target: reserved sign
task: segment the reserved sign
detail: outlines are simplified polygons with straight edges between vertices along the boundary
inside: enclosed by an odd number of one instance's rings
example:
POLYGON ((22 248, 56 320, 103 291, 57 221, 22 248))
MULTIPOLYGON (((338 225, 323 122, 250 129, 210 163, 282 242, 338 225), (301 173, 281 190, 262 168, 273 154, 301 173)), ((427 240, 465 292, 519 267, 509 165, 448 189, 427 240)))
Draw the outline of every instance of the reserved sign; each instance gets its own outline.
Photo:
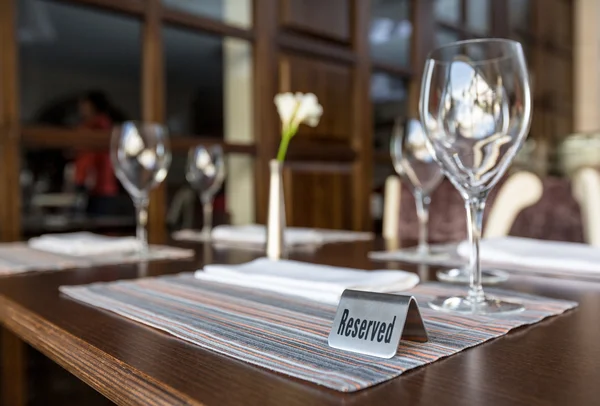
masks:
POLYGON ((374 342, 381 342, 390 343, 396 320, 396 315, 389 324, 383 321, 369 320, 357 318, 353 318, 350 314, 350 310, 344 307, 341 319, 338 326, 337 335, 367 340, 374 342))
POLYGON ((411 296, 347 290, 342 295, 328 340, 330 346, 339 349, 385 358, 390 358, 395 355, 401 338, 408 340, 423 342, 427 341, 427 334, 415 299, 411 296))

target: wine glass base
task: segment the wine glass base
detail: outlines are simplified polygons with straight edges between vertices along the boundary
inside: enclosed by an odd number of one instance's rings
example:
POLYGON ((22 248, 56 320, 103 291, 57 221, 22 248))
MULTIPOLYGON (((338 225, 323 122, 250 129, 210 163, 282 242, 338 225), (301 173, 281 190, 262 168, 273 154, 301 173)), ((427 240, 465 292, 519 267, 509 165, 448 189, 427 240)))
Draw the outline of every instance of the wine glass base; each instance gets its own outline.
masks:
POLYGON ((486 297, 483 301, 473 302, 466 296, 455 296, 453 297, 438 297, 428 303, 431 308, 435 310, 452 313, 483 315, 502 315, 521 312, 525 310, 524 306, 518 303, 510 302, 486 297))
MULTIPOLYGON (((437 271, 436 276, 440 281, 452 283, 470 283, 470 272, 464 268, 454 268, 437 271)), ((507 272, 496 270, 482 270, 481 275, 481 282, 484 284, 495 284, 507 281, 509 276, 507 272)))

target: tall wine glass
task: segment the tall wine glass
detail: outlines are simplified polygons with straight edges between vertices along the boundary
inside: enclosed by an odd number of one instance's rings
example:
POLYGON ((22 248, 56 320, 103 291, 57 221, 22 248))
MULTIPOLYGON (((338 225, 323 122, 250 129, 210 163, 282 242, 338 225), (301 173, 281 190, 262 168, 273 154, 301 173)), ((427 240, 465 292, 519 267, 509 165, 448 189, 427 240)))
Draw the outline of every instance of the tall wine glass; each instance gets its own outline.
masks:
POLYGON ((417 250, 418 256, 425 257, 429 255, 428 234, 429 208, 431 200, 431 194, 438 186, 442 180, 444 175, 428 149, 426 145, 427 140, 420 121, 413 119, 406 120, 396 120, 390 146, 391 156, 395 171, 403 178, 410 187, 416 203, 416 210, 419 223, 419 236, 417 250))
POLYGON ((189 152, 186 175, 187 180, 195 191, 199 194, 200 200, 203 206, 203 213, 204 217, 202 233, 203 239, 209 240, 211 235, 213 215, 213 200, 215 195, 222 186, 225 176, 225 170, 224 155, 221 146, 216 145, 208 148, 200 146, 191 149, 189 152))
POLYGON ((132 122, 130 121, 114 128, 111 141, 111 159, 115 174, 131 197, 135 206, 137 223, 136 236, 140 244, 139 255, 146 255, 148 251, 147 232, 146 228, 148 215, 149 194, 151 190, 165 179, 171 162, 171 155, 167 130, 163 125, 152 123, 132 122))
POLYGON ((478 314, 500 314, 524 310, 521 304, 495 299, 484 295, 481 282, 480 245, 483 211, 489 191, 500 180, 525 140, 530 125, 532 106, 528 74, 522 47, 518 42, 502 39, 482 39, 457 42, 432 51, 428 56, 422 81, 420 113, 425 125, 425 131, 436 159, 446 175, 457 189, 465 201, 469 231, 469 238, 472 248, 469 264, 471 272, 469 291, 466 296, 440 297, 430 302, 430 306, 439 310, 478 314))

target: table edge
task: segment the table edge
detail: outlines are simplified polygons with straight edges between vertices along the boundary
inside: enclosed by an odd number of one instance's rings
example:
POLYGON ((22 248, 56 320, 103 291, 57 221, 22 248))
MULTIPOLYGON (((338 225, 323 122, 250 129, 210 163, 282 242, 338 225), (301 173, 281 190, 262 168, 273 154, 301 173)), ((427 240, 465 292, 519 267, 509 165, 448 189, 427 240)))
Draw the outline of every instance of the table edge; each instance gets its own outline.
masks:
POLYGON ((134 406, 183 405, 204 406, 202 403, 160 382, 128 364, 121 361, 48 321, 0 294, 0 322, 13 333, 104 396, 118 405, 134 406), (50 338, 45 340, 42 336, 50 338))

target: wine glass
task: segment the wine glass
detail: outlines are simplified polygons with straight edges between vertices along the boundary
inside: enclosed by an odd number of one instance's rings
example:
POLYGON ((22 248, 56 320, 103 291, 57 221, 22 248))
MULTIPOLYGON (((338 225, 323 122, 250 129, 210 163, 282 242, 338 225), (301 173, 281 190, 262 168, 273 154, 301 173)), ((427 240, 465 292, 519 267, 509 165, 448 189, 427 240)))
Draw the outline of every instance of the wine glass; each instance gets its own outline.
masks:
POLYGON ((186 178, 194 190, 199 194, 200 200, 203 206, 203 228, 201 233, 204 240, 210 240, 213 216, 213 200, 215 195, 222 186, 225 176, 224 154, 221 146, 217 145, 207 148, 201 145, 191 149, 189 153, 186 174, 186 178))
POLYGON ((140 246, 138 254, 144 255, 148 253, 147 230, 149 195, 150 191, 165 179, 171 162, 171 155, 167 129, 159 124, 127 121, 113 129, 110 155, 115 174, 131 197, 135 205, 137 222, 136 237, 140 246))
POLYGON ((420 112, 432 152, 443 171, 460 193, 465 201, 469 231, 469 238, 472 248, 469 264, 471 275, 468 294, 463 296, 439 297, 428 303, 431 307, 438 310, 477 314, 502 314, 524 310, 523 305, 486 296, 481 285, 480 243, 483 211, 488 193, 504 174, 526 138, 530 124, 532 107, 528 73, 522 47, 518 42, 502 39, 481 39, 457 42, 434 50, 428 56, 422 81, 420 112))
POLYGON ((396 172, 404 179, 411 189, 416 203, 416 210, 419 223, 419 230, 418 245, 416 251, 417 257, 424 258, 429 256, 428 233, 429 207, 431 200, 431 193, 438 187, 444 176, 440 168, 426 146, 427 139, 420 121, 413 119, 404 120, 396 120, 391 140, 390 149, 393 165, 396 172))

